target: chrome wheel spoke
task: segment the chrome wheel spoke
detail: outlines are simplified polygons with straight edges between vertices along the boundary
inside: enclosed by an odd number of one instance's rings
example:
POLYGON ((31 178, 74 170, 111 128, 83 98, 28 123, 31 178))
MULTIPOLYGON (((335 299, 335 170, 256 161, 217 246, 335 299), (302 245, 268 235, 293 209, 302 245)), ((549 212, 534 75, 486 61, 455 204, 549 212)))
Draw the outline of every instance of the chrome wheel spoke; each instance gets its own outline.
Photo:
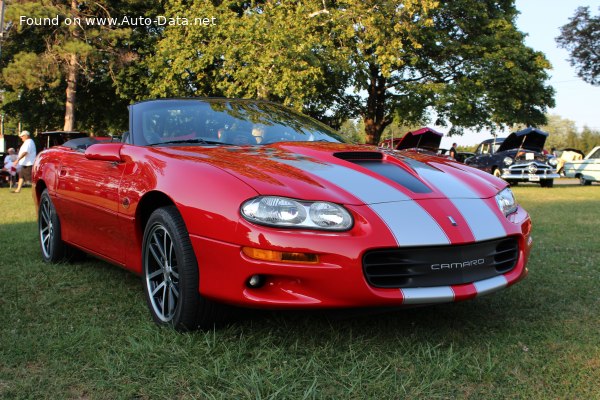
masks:
POLYGON ((45 204, 45 206, 42 210, 42 220, 47 224, 51 223, 50 222, 50 217, 49 212, 47 208, 47 204, 45 204))
POLYGON ((161 266, 163 265, 163 262, 159 255, 156 252, 152 243, 149 246, 150 251, 156 262, 161 266))
POLYGON ((150 279, 150 280, 158 276, 163 274, 163 271, 161 269, 157 269, 157 270, 148 275, 148 279, 150 279))
POLYGON ((163 281, 153 289, 152 294, 153 297, 156 296, 156 295, 161 289, 165 287, 165 281, 163 281))
POLYGON ((167 291, 168 299, 168 314, 170 317, 173 313, 176 305, 176 300, 172 290, 172 285, 168 285, 167 291))
POLYGON ((171 241, 171 245, 169 248, 167 262, 170 267, 173 267, 173 245, 171 241))
POLYGON ((176 285, 171 285, 170 288, 173 294, 176 298, 179 298, 179 293, 178 289, 176 285))
POLYGON ((163 288, 161 305, 162 311, 161 313, 164 319, 168 317, 165 312, 167 296, 168 289, 166 286, 165 282, 163 282, 164 290, 163 288))
POLYGON ((152 237, 152 242, 150 243, 154 243, 156 244, 156 248, 160 253, 161 260, 166 260, 166 255, 164 251, 164 246, 163 248, 160 244, 161 241, 157 236, 155 231, 152 237))

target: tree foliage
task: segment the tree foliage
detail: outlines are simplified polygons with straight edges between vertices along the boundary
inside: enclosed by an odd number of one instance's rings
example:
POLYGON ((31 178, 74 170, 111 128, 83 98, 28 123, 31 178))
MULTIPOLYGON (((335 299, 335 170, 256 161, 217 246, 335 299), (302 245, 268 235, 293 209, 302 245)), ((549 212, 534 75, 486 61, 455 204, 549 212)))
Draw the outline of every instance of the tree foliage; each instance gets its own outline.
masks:
POLYGON ((8 112, 19 112, 25 123, 41 129, 55 129, 59 127, 56 120, 56 106, 61 103, 64 116, 63 130, 75 130, 75 109, 79 110, 80 129, 99 130, 116 130, 123 126, 126 118, 126 102, 117 97, 114 85, 115 78, 127 63, 134 60, 136 56, 130 49, 132 29, 103 23, 87 24, 87 18, 118 17, 143 3, 139 0, 120 1, 104 0, 91 2, 78 0, 48 0, 40 1, 25 0, 10 3, 6 11, 6 19, 12 28, 3 49, 2 74, 2 83, 8 94, 3 101, 3 108, 8 112), (59 24, 20 24, 21 17, 57 19, 59 24), (26 112, 31 106, 48 114, 46 118, 36 114, 32 115, 26 112), (78 18, 80 23, 67 23, 66 19, 74 20, 78 18))
POLYGON ((577 127, 575 121, 573 121, 553 114, 547 116, 547 123, 539 127, 542 130, 549 133, 549 135, 544 146, 548 149, 554 148, 559 149, 570 147, 578 148, 572 139, 578 135, 577 127))
POLYGON ((219 95, 268 99, 282 102, 336 125, 349 118, 361 117, 365 124, 368 142, 377 143, 384 129, 394 121, 408 125, 424 123, 434 114, 436 124, 453 126, 452 132, 459 132, 461 127, 494 127, 498 124, 524 123, 531 125, 543 123, 545 110, 553 104, 553 90, 546 83, 549 64, 544 55, 524 45, 524 35, 515 28, 514 20, 517 13, 512 0, 494 1, 455 0, 451 1, 415 0, 384 1, 364 0, 278 2, 274 1, 238 1, 192 2, 172 0, 166 10, 169 16, 217 16, 217 25, 204 28, 167 28, 149 65, 154 77, 151 92, 159 96, 184 95, 219 95))
POLYGON ((577 69, 578 76, 587 82, 593 85, 600 85, 600 16, 591 16, 589 7, 578 7, 574 15, 567 24, 561 27, 561 35, 555 39, 559 46, 570 52, 569 63, 577 69))
MULTIPOLYGON (((540 126, 541 130, 550 133, 545 143, 545 148, 550 149, 554 148, 560 150, 567 148, 572 148, 580 150, 586 154, 592 149, 600 144, 600 131, 593 130, 585 125, 580 131, 576 125, 575 121, 552 114, 547 116, 547 123, 540 126)), ((526 127, 523 125, 517 125, 513 127, 513 131, 519 130, 526 127)))
MULTIPOLYGON (((515 27, 514 0, 398 0, 392 1, 358 0, 307 0, 303 1, 237 0, 147 2, 140 0, 100 0, 93 2, 78 0, 23 0, 11 4, 6 14, 14 21, 18 15, 42 16, 134 16, 188 18, 190 25, 125 27, 101 26, 17 27, 15 23, 0 64, 3 71, 3 87, 11 93, 3 107, 15 111, 25 110, 24 99, 55 115, 57 105, 67 106, 71 100, 63 94, 76 86, 80 128, 124 125, 125 103, 151 97, 194 96, 221 96, 266 99, 282 103, 307 113, 337 128, 350 119, 363 121, 367 142, 377 143, 384 132, 396 126, 414 126, 431 122, 452 127, 451 133, 459 132, 462 127, 478 128, 517 123, 536 125, 543 123, 546 108, 553 105, 553 91, 546 83, 549 64, 543 55, 523 45, 523 35, 515 27), (195 19, 213 17, 216 23, 199 26, 195 19), (106 113, 109 117, 91 118, 86 110, 106 113)), ((36 117, 39 124, 55 124, 55 118, 36 117)))

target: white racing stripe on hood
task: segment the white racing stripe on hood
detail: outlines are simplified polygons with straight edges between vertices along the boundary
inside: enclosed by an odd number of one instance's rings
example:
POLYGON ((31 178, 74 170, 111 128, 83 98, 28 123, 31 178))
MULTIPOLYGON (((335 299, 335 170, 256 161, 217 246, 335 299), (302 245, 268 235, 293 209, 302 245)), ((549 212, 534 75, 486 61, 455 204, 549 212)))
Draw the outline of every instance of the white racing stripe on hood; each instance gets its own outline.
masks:
POLYGON ((441 245, 450 243, 449 239, 443 230, 430 214, 408 196, 395 188, 375 178, 352 169, 337 165, 320 163, 307 160, 278 160, 281 162, 311 173, 330 182, 357 197, 371 208, 389 228, 399 246, 441 245))
POLYGON ((428 166, 423 168, 416 168, 419 175, 441 192, 452 202, 466 220, 473 234, 476 241, 481 241, 506 236, 507 233, 497 215, 481 197, 465 183, 448 173, 442 172, 434 168, 428 166))
POLYGON ((428 245, 449 244, 450 240, 436 221, 419 205, 413 201, 407 201, 405 202, 383 203, 373 204, 369 205, 371 209, 377 213, 386 224, 396 239, 399 246, 413 246, 428 245))
POLYGON ((411 200, 408 196, 403 193, 379 180, 367 175, 349 168, 333 164, 315 162, 308 160, 277 160, 283 163, 296 167, 302 170, 307 171, 340 187, 359 198, 366 204, 385 202, 404 201, 411 200))

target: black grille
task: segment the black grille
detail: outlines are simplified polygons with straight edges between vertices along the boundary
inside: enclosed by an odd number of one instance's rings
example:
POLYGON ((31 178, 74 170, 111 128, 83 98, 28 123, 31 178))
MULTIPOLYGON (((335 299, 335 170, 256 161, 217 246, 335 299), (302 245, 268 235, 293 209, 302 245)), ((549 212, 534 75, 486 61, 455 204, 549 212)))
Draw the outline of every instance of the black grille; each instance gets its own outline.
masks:
POLYGON ((518 242, 516 238, 504 238, 500 239, 463 245, 432 246, 373 250, 366 253, 363 257, 363 270, 368 283, 374 287, 389 288, 407 288, 441 286, 469 283, 489 278, 508 272, 515 267, 518 257, 518 242))

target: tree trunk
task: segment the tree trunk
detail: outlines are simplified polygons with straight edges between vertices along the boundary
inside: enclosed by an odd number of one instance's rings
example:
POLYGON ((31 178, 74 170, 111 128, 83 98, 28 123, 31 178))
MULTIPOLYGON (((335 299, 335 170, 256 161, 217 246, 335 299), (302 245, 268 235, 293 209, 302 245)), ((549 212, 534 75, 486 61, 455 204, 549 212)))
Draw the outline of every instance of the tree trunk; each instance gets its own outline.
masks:
POLYGON ((75 109, 76 101, 77 79, 78 71, 77 58, 76 54, 71 54, 70 57, 67 68, 66 104, 64 126, 63 131, 73 131, 75 127, 75 109))
POLYGON ((386 114, 386 78, 380 74, 379 68, 375 65, 371 64, 369 68, 370 72, 370 82, 368 90, 367 105, 363 118, 365 126, 366 140, 367 143, 377 145, 385 128, 392 122, 386 114))
MULTIPOLYGON (((75 128, 75 115, 76 97, 78 73, 78 63, 77 54, 70 54, 67 64, 67 83, 66 94, 65 117, 63 131, 73 131, 75 128)), ((77 16, 78 6, 77 0, 71 0, 71 16, 74 20, 77 16)), ((77 29, 72 31, 73 38, 77 39, 79 35, 77 29)))

